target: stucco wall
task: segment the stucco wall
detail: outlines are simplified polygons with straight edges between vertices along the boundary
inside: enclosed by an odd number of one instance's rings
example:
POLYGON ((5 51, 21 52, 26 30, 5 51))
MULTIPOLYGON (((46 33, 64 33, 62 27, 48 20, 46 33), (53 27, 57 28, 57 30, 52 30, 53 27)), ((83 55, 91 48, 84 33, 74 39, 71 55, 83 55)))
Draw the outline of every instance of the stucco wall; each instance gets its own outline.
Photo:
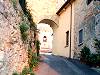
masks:
POLYGON ((46 19, 50 19, 55 15, 56 11, 56 4, 57 0, 48 0, 50 1, 46 0, 25 0, 27 1, 27 5, 29 9, 30 9, 32 14, 34 18, 33 17, 34 21, 34 22, 39 23, 41 20, 46 19))
MULTIPOLYGON (((56 30, 54 34, 55 38, 54 39, 55 42, 54 43, 53 49, 54 47, 53 52, 55 55, 59 55, 69 57, 69 52, 70 48, 69 50, 70 45, 70 41, 69 43, 69 46, 66 46, 66 32, 69 31, 69 36, 70 34, 70 30, 71 20, 70 22, 71 16, 71 6, 69 6, 65 9, 66 10, 62 12, 59 17, 59 26, 56 30)), ((74 26, 73 27, 74 21, 74 19, 73 21, 74 17, 74 9, 73 11, 74 3, 72 6, 72 17, 73 15, 72 20, 72 33, 71 31, 72 35, 71 38, 72 36, 71 40, 72 38, 71 44, 72 42, 72 48, 71 46, 72 50, 73 50, 74 45, 73 47, 74 44, 73 43, 74 32, 73 34, 74 30, 73 32, 74 26)), ((72 52, 72 57, 73 55, 73 51, 72 52)), ((69 39, 70 40, 70 36, 69 39)))

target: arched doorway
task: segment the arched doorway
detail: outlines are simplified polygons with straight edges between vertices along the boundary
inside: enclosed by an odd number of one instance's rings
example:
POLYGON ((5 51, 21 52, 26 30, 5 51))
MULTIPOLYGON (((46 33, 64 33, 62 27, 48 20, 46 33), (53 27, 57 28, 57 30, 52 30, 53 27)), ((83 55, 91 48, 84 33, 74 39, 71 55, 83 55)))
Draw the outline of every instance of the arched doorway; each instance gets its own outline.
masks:
POLYGON ((45 54, 43 53, 47 54, 48 53, 52 53, 52 46, 53 34, 52 36, 53 32, 53 31, 51 27, 50 26, 50 25, 44 23, 40 23, 37 25, 38 31, 39 29, 39 34, 38 34, 41 45, 40 43, 40 54, 45 54))
POLYGON ((56 23, 53 21, 48 19, 44 19, 42 20, 38 23, 37 27, 39 30, 39 39, 41 44, 40 47, 40 54, 51 54, 53 50, 54 40, 53 41, 54 35, 54 33, 57 27, 56 23))

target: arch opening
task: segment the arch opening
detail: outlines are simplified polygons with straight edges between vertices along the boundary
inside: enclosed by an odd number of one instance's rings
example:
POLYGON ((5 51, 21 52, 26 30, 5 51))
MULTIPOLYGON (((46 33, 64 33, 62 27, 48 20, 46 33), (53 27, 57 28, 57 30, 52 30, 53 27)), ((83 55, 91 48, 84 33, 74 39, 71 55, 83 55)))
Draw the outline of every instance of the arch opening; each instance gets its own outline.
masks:
POLYGON ((58 27, 56 23, 53 21, 49 19, 44 19, 42 20, 41 20, 37 26, 37 27, 39 30, 39 39, 41 44, 40 47, 40 54, 52 54, 54 42, 53 44, 54 41, 53 39, 54 37, 55 29, 58 27))
POLYGON ((40 54, 51 54, 52 52, 52 47, 53 35, 53 31, 51 27, 50 26, 50 25, 43 23, 39 23, 37 26, 37 27, 39 31, 38 37, 39 36, 38 38, 41 44, 40 45, 40 54))
POLYGON ((52 20, 48 19, 44 19, 42 20, 38 23, 42 23, 50 25, 50 26, 53 30, 53 31, 59 26, 52 20))

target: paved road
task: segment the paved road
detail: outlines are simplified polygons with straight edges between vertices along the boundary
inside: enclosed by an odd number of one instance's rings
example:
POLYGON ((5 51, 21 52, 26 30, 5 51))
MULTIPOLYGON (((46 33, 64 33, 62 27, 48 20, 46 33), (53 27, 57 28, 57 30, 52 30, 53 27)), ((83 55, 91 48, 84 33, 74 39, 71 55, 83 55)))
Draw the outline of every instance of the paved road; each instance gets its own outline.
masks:
POLYGON ((82 64, 79 62, 75 60, 68 59, 56 56, 49 55, 45 55, 43 59, 42 67, 43 67, 46 69, 43 70, 43 68, 42 69, 43 72, 40 71, 42 73, 40 74, 36 74, 38 75, 100 75, 100 74, 95 71, 91 69, 89 69, 91 68, 87 66, 83 64, 82 64), (46 72, 48 71, 48 73, 46 73, 42 74, 44 72, 46 72), (49 66, 49 70, 48 67, 45 66, 48 65, 49 66), (44 62, 46 65, 43 65, 44 62), (53 71, 50 71, 51 70, 53 71))

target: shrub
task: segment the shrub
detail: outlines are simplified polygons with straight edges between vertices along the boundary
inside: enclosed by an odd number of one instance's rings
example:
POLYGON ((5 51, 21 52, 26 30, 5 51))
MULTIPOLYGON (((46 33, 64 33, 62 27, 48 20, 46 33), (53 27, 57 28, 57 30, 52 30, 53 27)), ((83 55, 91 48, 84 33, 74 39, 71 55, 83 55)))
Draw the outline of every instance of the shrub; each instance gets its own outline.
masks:
POLYGON ((40 41, 38 40, 36 40, 35 43, 37 52, 37 56, 39 56, 40 45, 40 41))
POLYGON ((92 54, 90 53, 90 49, 85 46, 85 47, 82 48, 80 58, 81 61, 90 66, 96 66, 94 67, 99 66, 100 68, 100 54, 92 54))
POLYGON ((98 60, 97 59, 97 55, 95 54, 91 54, 88 59, 89 59, 87 63, 88 65, 92 66, 96 66, 98 60))
POLYGON ((88 62, 89 57, 91 53, 90 54, 90 49, 85 46, 84 46, 80 52, 81 52, 80 56, 80 60, 83 62, 88 62))
POLYGON ((29 75, 27 74, 32 75, 36 75, 34 73, 30 68, 24 67, 21 73, 19 74, 16 72, 15 72, 11 75, 29 75))
POLYGON ((21 37, 23 42, 27 41, 28 36, 28 32, 27 32, 29 28, 28 24, 24 22, 20 25, 20 27, 21 37))
POLYGON ((20 26, 20 30, 22 34, 23 33, 27 31, 28 31, 29 27, 29 25, 27 23, 23 22, 20 26))
POLYGON ((16 9, 16 7, 17 1, 15 0, 11 0, 13 4, 14 9, 16 9))
POLYGON ((97 53, 100 54, 100 40, 96 39, 94 39, 94 48, 96 48, 97 53))
POLYGON ((33 49, 29 47, 28 50, 28 61, 29 67, 31 70, 38 65, 39 60, 39 56, 38 58, 37 53, 32 50, 33 49))
POLYGON ((88 65, 96 67, 99 66, 100 68, 100 55, 98 54, 92 54, 89 56, 89 60, 88 65))
POLYGON ((15 72, 11 75, 20 75, 16 72, 15 72))
POLYGON ((28 33, 26 32, 25 32, 21 34, 22 41, 26 41, 28 37, 28 33))
POLYGON ((30 49, 28 52, 28 60, 29 66, 31 70, 36 66, 38 65, 39 59, 37 56, 37 54, 32 52, 30 49))
POLYGON ((97 66, 99 66, 100 68, 100 54, 97 54, 97 66))

